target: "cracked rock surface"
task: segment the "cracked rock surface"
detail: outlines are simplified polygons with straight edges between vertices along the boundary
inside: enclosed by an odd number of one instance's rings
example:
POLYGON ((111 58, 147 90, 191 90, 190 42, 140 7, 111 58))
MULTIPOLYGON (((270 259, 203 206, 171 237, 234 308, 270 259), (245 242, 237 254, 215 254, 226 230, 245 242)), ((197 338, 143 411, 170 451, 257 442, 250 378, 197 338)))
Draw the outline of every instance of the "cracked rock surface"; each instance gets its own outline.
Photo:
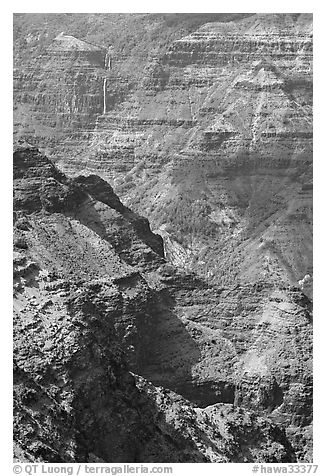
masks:
POLYGON ((311 348, 309 344, 311 321, 310 300, 297 288, 272 288, 268 283, 257 286, 219 288, 192 273, 183 272, 168 265, 160 254, 161 238, 151 232, 146 221, 124 207, 109 185, 97 177, 69 179, 35 148, 20 146, 14 152, 14 309, 14 352, 15 454, 18 461, 193 462, 263 461, 274 462, 309 460, 309 431, 311 420, 311 348), (120 238, 118 247, 115 240, 118 233, 120 238))

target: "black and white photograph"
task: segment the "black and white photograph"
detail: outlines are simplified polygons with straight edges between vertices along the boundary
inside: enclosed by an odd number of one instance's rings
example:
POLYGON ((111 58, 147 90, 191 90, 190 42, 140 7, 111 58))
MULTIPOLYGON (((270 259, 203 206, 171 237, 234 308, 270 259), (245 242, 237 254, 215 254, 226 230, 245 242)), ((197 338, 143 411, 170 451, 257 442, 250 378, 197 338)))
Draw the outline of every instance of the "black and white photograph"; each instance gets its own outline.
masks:
POLYGON ((13 13, 13 449, 14 473, 27 474, 26 468, 52 468, 51 473, 81 474, 120 465, 124 474, 136 464, 141 472, 172 474, 173 463, 251 463, 246 474, 270 472, 267 468, 294 468, 292 472, 317 472, 313 452, 313 38, 313 16, 309 13, 13 13))

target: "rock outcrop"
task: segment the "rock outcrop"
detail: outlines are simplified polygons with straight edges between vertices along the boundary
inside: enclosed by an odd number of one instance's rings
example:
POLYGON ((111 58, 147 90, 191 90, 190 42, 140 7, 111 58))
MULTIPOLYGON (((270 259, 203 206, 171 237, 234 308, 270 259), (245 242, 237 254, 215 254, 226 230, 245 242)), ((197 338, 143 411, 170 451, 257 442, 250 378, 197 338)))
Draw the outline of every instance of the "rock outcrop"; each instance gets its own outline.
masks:
POLYGON ((32 53, 27 63, 25 58, 18 61, 18 67, 14 69, 14 85, 15 91, 14 124, 16 137, 27 139, 29 143, 36 144, 40 143, 51 153, 55 144, 59 149, 59 144, 63 142, 68 149, 70 144, 85 140, 88 136, 88 131, 93 131, 95 127, 97 118, 103 112, 104 104, 104 90, 106 49, 78 39, 72 36, 61 33, 54 38, 53 42, 38 49, 34 57, 32 53))
POLYGON ((312 375, 312 15, 308 14, 98 14, 26 15, 15 15, 14 129, 16 137, 37 145, 54 160, 55 165, 35 148, 20 144, 14 155, 15 194, 14 287, 16 307, 16 427, 17 453, 30 460, 55 461, 312 461, 312 375))
MULTIPOLYGON (((38 40, 25 34, 31 52, 29 58, 22 59, 22 48, 17 46, 15 105, 19 119, 16 134, 35 141, 53 156, 62 170, 71 175, 95 173, 110 182, 126 204, 149 218, 154 229, 164 237, 167 253, 177 266, 185 266, 222 285, 238 282, 244 284, 261 280, 296 285, 312 272, 312 18, 310 14, 259 14, 228 16, 153 16, 149 15, 91 16, 98 33, 84 25, 82 15, 74 18, 86 41, 103 45, 109 53, 110 65, 105 58, 96 64, 83 58, 82 62, 68 40, 58 42, 58 28, 53 18, 38 40), (44 124, 50 124, 49 113, 58 121, 64 118, 65 123, 43 134, 44 124), (28 111, 29 132, 21 123, 25 106, 28 111), (75 112, 68 106, 74 97, 79 105, 75 112), (104 80, 106 100, 103 108, 104 80), (47 51, 39 51, 43 42, 47 51)), ((18 17, 17 23, 28 27, 36 19, 18 17)), ((72 29, 68 16, 59 19, 72 29)), ((80 46, 89 44, 75 38, 72 42, 80 46)), ((311 297, 309 286, 303 289, 311 297)), ((22 41, 22 33, 16 36, 22 41)))
POLYGON ((95 176, 68 178, 37 150, 20 145, 14 153, 14 292, 15 314, 14 327, 15 449, 17 459, 30 461, 181 462, 283 462, 311 460, 310 434, 312 413, 311 350, 311 307, 309 299, 298 288, 267 283, 220 287, 193 274, 177 270, 162 259, 162 239, 151 232, 147 222, 125 207, 106 182, 95 176))

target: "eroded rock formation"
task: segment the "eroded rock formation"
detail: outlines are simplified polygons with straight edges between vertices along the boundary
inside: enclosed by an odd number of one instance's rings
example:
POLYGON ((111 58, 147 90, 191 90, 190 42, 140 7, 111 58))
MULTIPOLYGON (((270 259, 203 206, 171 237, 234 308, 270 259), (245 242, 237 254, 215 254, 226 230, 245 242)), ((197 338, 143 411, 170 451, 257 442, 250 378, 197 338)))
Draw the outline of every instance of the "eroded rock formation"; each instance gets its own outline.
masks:
POLYGON ((15 317, 14 326, 15 426, 16 458, 32 461, 108 461, 133 462, 170 461, 183 462, 226 461, 290 461, 310 459, 309 437, 311 418, 311 311, 309 301, 298 288, 281 287, 276 289, 268 283, 255 286, 219 288, 194 275, 178 271, 161 258, 161 238, 151 232, 146 222, 125 207, 106 182, 95 176, 67 178, 38 150, 20 145, 14 153, 14 204, 15 208, 14 243, 14 287, 15 317))
POLYGON ((67 14, 39 17, 32 14, 15 16, 15 136, 38 146, 53 158, 55 165, 35 148, 20 144, 14 155, 15 193, 14 289, 16 306, 15 337, 16 438, 18 458, 47 461, 311 461, 312 379, 312 17, 308 14, 211 15, 135 14, 67 14))
MULTIPOLYGON (((44 31, 46 50, 42 56, 37 46, 41 40, 31 39, 31 56, 16 68, 15 102, 19 119, 17 134, 36 142, 53 156, 62 170, 71 175, 96 173, 110 182, 126 204, 149 218, 153 226, 164 238, 167 252, 176 265, 186 267, 222 284, 253 281, 261 279, 295 285, 312 272, 312 16, 308 14, 258 14, 216 18, 178 17, 176 23, 173 16, 130 15, 124 16, 95 16, 91 19, 99 30, 97 34, 82 26, 87 41, 104 45, 110 53, 110 70, 104 57, 104 65, 80 63, 70 45, 53 53, 57 40, 50 38, 51 27, 44 31), (65 117, 69 128, 58 125, 42 137, 44 125, 50 123, 48 113, 58 121, 65 117), (28 107, 28 125, 38 122, 30 133, 21 123, 22 108, 28 107), (76 113, 66 107, 75 95, 81 106, 76 113), (38 102, 40 88, 47 106, 42 109, 38 102), (106 100, 103 108, 103 85, 105 80, 106 100), (108 26, 106 35, 102 29, 106 21, 108 26)), ((62 22, 69 26, 69 16, 63 16, 62 22)), ((17 58, 21 59, 20 50, 17 46, 17 58)), ((83 17, 74 17, 77 24, 83 17)), ((304 290, 311 296, 309 286, 304 290)))

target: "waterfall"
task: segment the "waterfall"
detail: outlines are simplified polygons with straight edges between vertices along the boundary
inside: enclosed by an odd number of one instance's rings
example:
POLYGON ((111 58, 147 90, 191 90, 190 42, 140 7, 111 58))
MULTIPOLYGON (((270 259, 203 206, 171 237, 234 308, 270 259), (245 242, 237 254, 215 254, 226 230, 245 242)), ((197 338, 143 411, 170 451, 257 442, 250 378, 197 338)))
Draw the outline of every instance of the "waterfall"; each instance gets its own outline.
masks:
POLYGON ((107 78, 104 78, 103 89, 103 115, 106 114, 106 88, 107 78))
POLYGON ((111 70, 111 57, 109 52, 107 52, 105 58, 105 69, 107 69, 111 70))

